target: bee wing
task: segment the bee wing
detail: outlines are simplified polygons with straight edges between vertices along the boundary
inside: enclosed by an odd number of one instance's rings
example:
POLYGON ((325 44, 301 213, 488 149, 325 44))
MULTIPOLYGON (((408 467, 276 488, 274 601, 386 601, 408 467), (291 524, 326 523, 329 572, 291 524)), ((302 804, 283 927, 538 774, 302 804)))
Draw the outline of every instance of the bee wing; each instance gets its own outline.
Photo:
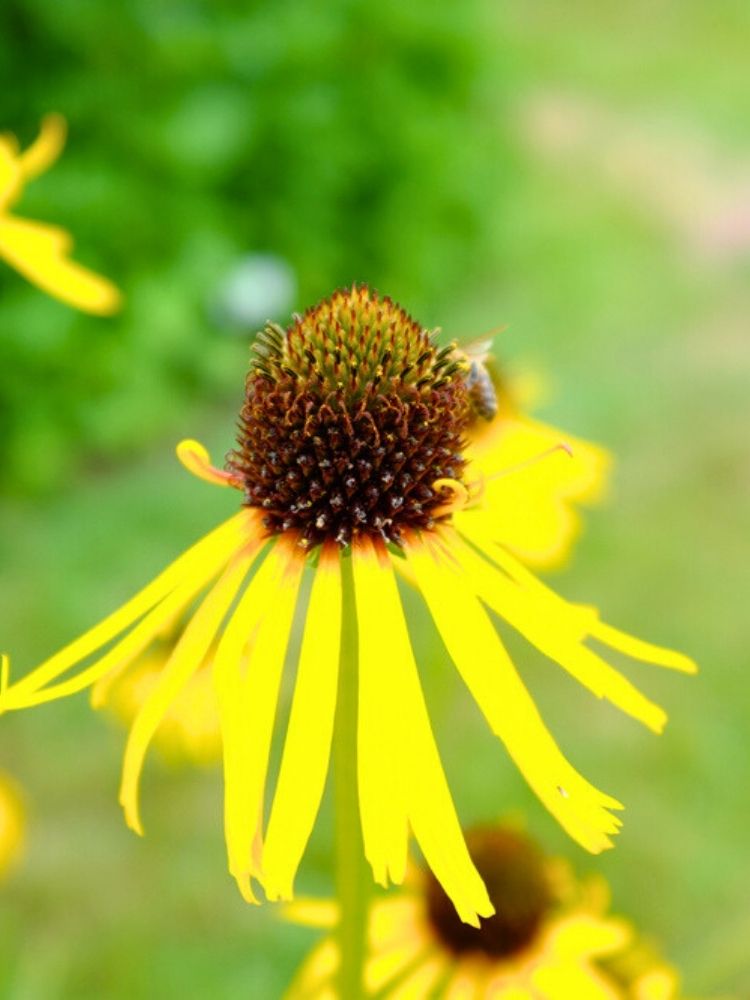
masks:
POLYGON ((465 343, 460 342, 458 347, 470 360, 482 363, 486 362, 491 355, 494 337, 508 328, 506 323, 493 329, 465 343))

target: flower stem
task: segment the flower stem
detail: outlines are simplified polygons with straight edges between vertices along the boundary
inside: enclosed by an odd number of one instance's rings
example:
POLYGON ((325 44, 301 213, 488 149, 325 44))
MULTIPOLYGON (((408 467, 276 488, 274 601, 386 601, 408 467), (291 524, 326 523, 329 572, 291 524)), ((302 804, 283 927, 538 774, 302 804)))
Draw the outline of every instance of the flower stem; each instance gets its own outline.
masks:
POLYGON ((333 752, 334 775, 336 859, 336 877, 339 906, 338 942, 340 955, 338 995, 343 1000, 361 1000, 364 996, 363 974, 366 949, 369 880, 362 839, 358 798, 357 765, 357 717, 358 675, 356 613, 351 559, 345 557, 342 561, 343 604, 343 619, 337 707, 333 752))

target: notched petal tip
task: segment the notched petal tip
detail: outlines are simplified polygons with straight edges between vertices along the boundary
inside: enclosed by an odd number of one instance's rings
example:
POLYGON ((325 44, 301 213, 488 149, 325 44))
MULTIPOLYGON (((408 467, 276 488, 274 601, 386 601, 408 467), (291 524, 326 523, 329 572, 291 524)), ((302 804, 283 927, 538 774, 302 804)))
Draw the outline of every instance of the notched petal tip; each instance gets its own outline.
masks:
POLYGON ((193 439, 185 439, 178 444, 176 448, 177 458, 187 470, 198 478, 215 485, 224 486, 233 486, 238 487, 238 483, 232 474, 219 469, 212 464, 208 450, 199 442, 193 439))
POLYGON ((233 872, 232 874, 235 880, 243 900, 250 905, 261 905, 253 891, 252 886, 251 877, 246 873, 237 873, 233 872))

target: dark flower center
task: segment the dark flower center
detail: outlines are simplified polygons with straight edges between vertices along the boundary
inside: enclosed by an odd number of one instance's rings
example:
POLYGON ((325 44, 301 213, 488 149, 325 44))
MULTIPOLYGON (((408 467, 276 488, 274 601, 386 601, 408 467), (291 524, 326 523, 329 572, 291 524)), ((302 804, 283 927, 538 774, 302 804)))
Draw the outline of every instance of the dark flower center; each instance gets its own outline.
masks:
POLYGON ((542 855, 533 843, 520 833, 509 829, 489 827, 469 831, 466 838, 471 856, 483 880, 496 911, 492 917, 480 920, 480 928, 475 928, 461 921, 452 903, 432 874, 426 874, 426 900, 429 919, 438 937, 452 953, 461 954, 472 952, 485 954, 495 959, 514 955, 522 951, 533 942, 553 901, 542 855))
POLYGON ((227 457, 227 468, 243 482, 246 506, 263 508, 269 532, 299 531, 305 547, 333 538, 344 546, 363 533, 401 544, 405 529, 430 529, 441 516, 447 493, 433 485, 438 479, 461 479, 463 438, 469 415, 468 396, 461 362, 452 346, 439 349, 430 333, 393 302, 361 286, 337 293, 297 318, 287 330, 270 323, 256 340, 240 418, 237 448, 227 457))

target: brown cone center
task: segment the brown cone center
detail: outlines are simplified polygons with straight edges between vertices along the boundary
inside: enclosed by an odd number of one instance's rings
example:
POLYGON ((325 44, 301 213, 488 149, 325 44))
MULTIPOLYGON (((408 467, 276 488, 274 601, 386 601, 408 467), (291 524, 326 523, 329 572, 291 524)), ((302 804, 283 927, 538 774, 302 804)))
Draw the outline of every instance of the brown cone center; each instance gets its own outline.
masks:
POLYGON ((426 898, 428 917, 438 937, 449 950, 455 954, 482 953, 495 959, 509 957, 519 953, 533 943, 552 904, 552 895, 541 853, 529 839, 514 830, 490 827, 470 830, 466 838, 471 857, 484 881, 496 912, 492 917, 480 920, 480 928, 475 928, 461 921, 452 903, 431 873, 427 875, 426 898))

